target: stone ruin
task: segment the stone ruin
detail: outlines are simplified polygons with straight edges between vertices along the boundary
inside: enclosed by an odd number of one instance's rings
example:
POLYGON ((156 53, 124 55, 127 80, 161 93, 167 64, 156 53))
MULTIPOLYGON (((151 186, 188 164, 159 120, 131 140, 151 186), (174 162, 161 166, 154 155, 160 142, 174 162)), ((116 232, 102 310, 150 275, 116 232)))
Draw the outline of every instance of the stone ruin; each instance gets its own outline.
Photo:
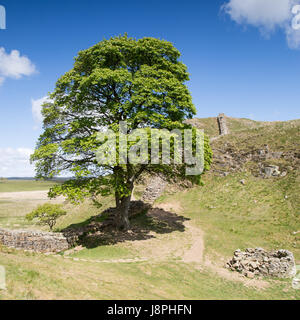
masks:
POLYGON ((61 233, 55 233, 35 231, 25 230, 12 230, 0 229, 0 244, 1 244, 7 247, 26 250, 30 251, 46 253, 53 252, 58 252, 66 250, 73 246, 75 239, 67 236, 61 233))
POLYGON ((219 131, 220 135, 225 135, 229 134, 229 130, 227 126, 226 117, 224 113, 222 113, 218 115, 217 119, 219 127, 219 131))
POLYGON ((254 278, 255 276, 264 277, 289 278, 293 278, 296 274, 296 267, 294 257, 292 253, 287 250, 270 251, 266 251, 261 248, 252 249, 254 248, 247 248, 244 253, 239 249, 235 251, 233 257, 226 265, 227 268, 233 271, 237 271, 245 276, 249 278, 254 278))

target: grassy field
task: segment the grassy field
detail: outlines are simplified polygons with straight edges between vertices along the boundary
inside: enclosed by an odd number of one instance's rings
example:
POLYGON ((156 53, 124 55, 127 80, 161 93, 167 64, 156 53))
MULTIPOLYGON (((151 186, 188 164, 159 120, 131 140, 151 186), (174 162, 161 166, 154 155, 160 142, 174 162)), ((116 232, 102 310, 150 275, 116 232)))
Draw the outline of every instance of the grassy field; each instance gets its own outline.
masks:
POLYGON ((5 180, 0 180, 0 193, 3 192, 16 192, 27 191, 46 190, 50 190, 48 189, 57 183, 58 182, 46 181, 25 180, 7 180, 3 179, 5 180))
MULTIPOLYGON (((17 229, 22 228, 31 228, 36 229, 37 227, 33 223, 29 222, 24 218, 26 214, 30 212, 39 205, 49 201, 47 197, 47 192, 51 186, 55 185, 56 182, 39 181, 29 180, 0 180, 0 227, 5 228, 13 228, 17 229)), ((64 201, 60 199, 58 200, 51 200, 51 202, 58 203, 64 201)))
MULTIPOLYGON (((260 247, 267 249, 287 249, 293 252, 298 265, 300 265, 300 227, 300 173, 298 168, 288 173, 285 177, 266 179, 255 177, 247 171, 232 173, 224 178, 210 173, 204 177, 204 185, 173 193, 165 193, 154 205, 159 208, 157 215, 139 216, 131 220, 134 231, 139 229, 139 233, 129 233, 127 238, 119 238, 112 244, 108 244, 102 240, 93 246, 82 246, 57 255, 47 255, 19 251, 0 247, 0 265, 5 266, 7 274, 7 290, 0 292, 0 299, 293 299, 300 300, 300 290, 294 290, 291 285, 291 279, 248 279, 225 269, 224 265, 237 248, 260 247), (187 259, 187 254, 192 252, 196 258, 194 262, 187 259), (244 185, 239 182, 244 179, 244 185)), ((293 121, 285 123, 260 123, 245 119, 230 119, 229 123, 233 133, 214 142, 215 147, 227 140, 238 149, 252 148, 267 143, 274 150, 288 151, 298 147, 299 121, 293 121)), ((0 198, 0 226, 38 228, 28 224, 23 217, 38 204, 48 200, 40 197, 28 199, 25 191, 25 198, 0 198)), ((78 206, 73 206, 60 199, 69 214, 59 219, 56 229, 58 231, 70 226, 81 226, 87 224, 92 218, 113 204, 113 199, 109 197, 101 199, 103 205, 101 209, 95 207, 88 201, 78 206)), ((48 189, 25 184, 21 181, 11 185, 11 191, 39 190, 48 189)), ((211 131, 211 135, 215 133, 215 118, 200 119, 211 131)), ((138 186, 134 192, 137 199, 141 194, 143 189, 138 186)))

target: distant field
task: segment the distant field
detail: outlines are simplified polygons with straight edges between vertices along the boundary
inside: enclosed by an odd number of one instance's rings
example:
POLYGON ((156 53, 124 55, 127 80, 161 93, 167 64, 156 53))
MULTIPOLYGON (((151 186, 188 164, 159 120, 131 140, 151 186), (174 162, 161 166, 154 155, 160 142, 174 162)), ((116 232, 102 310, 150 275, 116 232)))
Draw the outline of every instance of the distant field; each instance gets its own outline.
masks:
POLYGON ((28 191, 47 190, 58 182, 52 181, 45 181, 25 180, 5 180, 1 181, 0 179, 0 192, 17 192, 28 191))
MULTIPOLYGON (((50 181, 21 180, 0 180, 0 228, 40 228, 33 223, 29 222, 25 219, 25 215, 29 213, 39 205, 50 201, 47 197, 47 191, 58 182, 53 181, 49 182, 50 181)), ((61 198, 56 200, 51 200, 51 202, 62 202, 61 198)))

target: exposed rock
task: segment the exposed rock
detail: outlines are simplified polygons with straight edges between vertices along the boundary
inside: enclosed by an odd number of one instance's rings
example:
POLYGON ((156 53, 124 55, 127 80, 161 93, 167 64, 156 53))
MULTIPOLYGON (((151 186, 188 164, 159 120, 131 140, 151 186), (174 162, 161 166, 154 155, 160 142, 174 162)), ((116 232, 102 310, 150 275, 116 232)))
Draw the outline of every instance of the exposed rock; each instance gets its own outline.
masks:
POLYGON ((233 271, 237 271, 250 278, 252 278, 255 276, 272 277, 281 278, 289 278, 294 277, 296 273, 296 269, 294 257, 290 251, 286 250, 281 250, 268 252, 261 248, 248 248, 244 253, 239 249, 235 251, 233 258, 225 266, 233 271))
POLYGON ((279 171, 279 167, 274 165, 269 165, 264 168, 265 176, 268 177, 280 176, 281 172, 279 171))
POLYGON ((224 176, 230 173, 244 171, 245 167, 251 171, 254 176, 261 177, 284 177, 292 171, 300 167, 300 155, 295 151, 289 151, 283 152, 275 151, 271 151, 267 144, 263 147, 244 150, 239 150, 236 146, 229 143, 225 143, 222 145, 213 143, 211 144, 213 151, 213 161, 211 169, 212 172, 220 174, 220 176, 224 176), (280 168, 272 165, 280 159, 280 168), (271 159, 273 163, 269 163, 271 159), (246 166, 249 162, 250 166, 246 166))
POLYGON ((167 182, 160 176, 154 176, 147 187, 146 188, 142 196, 142 201, 148 203, 152 204, 157 199, 161 196, 164 191, 166 186, 167 186, 167 182))
POLYGON ((288 174, 287 173, 285 170, 284 172, 282 172, 280 176, 283 177, 284 177, 288 174))

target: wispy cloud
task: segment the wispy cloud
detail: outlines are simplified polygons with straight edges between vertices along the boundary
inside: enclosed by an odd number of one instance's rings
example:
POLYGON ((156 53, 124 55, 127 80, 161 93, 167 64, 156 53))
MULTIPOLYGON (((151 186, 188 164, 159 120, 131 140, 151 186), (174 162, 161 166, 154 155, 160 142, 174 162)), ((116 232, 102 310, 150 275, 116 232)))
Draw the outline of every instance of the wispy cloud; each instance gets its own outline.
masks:
POLYGON ((12 50, 11 53, 6 53, 6 49, 0 46, 0 86, 6 78, 20 79, 24 76, 29 76, 37 72, 35 65, 31 62, 29 58, 21 55, 19 51, 15 50, 12 50))
POLYGON ((11 148, 0 148, 0 152, 1 156, 0 159, 0 177, 30 177, 34 176, 34 166, 30 164, 30 156, 34 151, 28 148, 19 148, 15 149, 11 148))
POLYGON ((229 0, 222 6, 222 10, 231 17, 232 20, 241 25, 251 25, 257 27, 265 35, 269 35, 277 28, 281 28, 285 33, 289 47, 295 49, 300 47, 300 31, 292 28, 292 21, 293 17, 292 9, 295 5, 300 3, 300 0, 229 0))
POLYGON ((33 119, 34 119, 36 125, 35 129, 39 128, 41 125, 43 121, 42 110, 42 106, 45 102, 50 101, 48 96, 45 96, 45 97, 38 99, 33 99, 31 100, 32 110, 33 119))

